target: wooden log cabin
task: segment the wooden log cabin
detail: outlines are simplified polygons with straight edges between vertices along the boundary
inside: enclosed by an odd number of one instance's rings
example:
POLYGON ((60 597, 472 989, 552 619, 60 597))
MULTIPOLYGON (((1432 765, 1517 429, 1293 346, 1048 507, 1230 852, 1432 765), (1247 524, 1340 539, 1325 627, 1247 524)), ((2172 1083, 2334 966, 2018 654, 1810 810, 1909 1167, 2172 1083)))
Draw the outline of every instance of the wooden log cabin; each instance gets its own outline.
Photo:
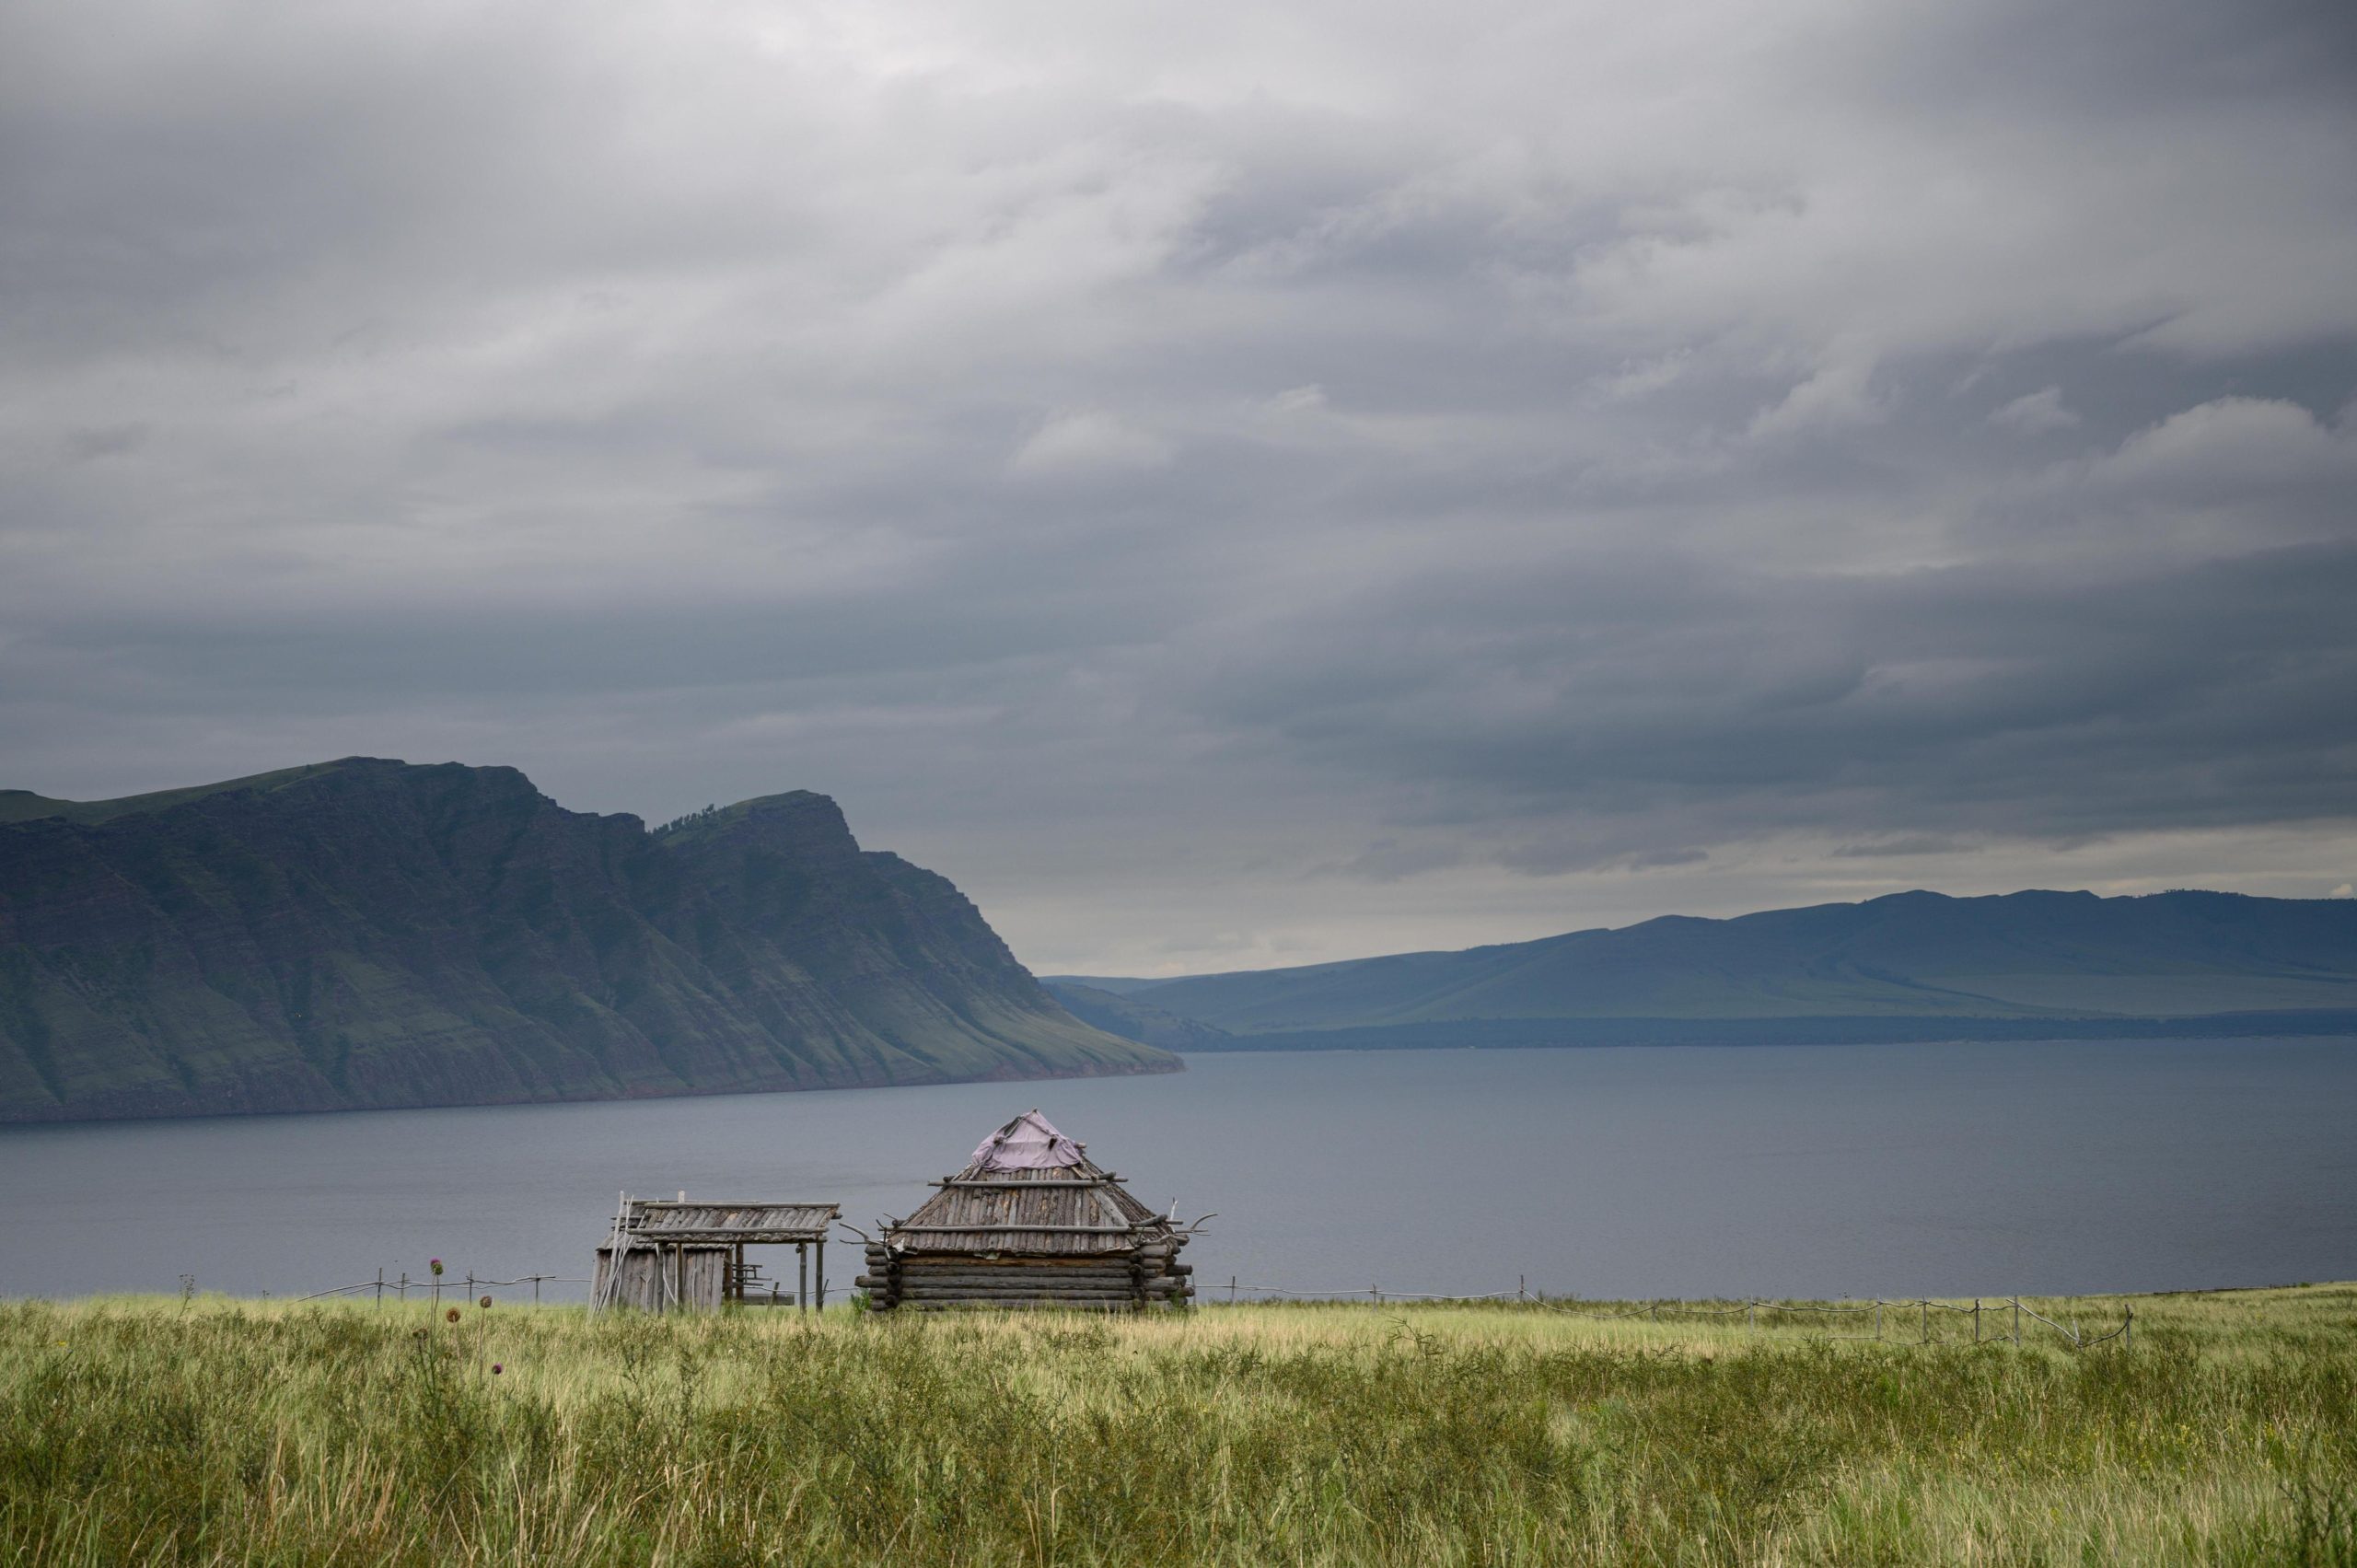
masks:
POLYGON ((1140 1203, 1108 1172, 1088 1159, 1085 1145, 1063 1135, 1034 1109, 1004 1124, 981 1144, 962 1171, 935 1182, 936 1192, 905 1220, 888 1221, 866 1250, 867 1272, 853 1283, 866 1291, 871 1310, 937 1309, 961 1306, 1128 1310, 1187 1305, 1191 1296, 1190 1269, 1177 1259, 1192 1232, 1140 1203))

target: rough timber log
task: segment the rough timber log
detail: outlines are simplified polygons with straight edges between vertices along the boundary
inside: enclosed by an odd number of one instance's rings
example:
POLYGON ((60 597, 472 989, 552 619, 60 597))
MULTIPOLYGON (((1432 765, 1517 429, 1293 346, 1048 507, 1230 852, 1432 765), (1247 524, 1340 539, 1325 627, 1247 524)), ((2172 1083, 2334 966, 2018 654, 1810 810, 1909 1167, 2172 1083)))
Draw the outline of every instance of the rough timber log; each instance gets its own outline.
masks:
POLYGON ((1067 1254, 1028 1252, 1009 1249, 980 1251, 961 1249, 930 1249, 916 1247, 893 1254, 903 1262, 923 1265, 947 1263, 989 1262, 996 1265, 1047 1267, 1087 1267, 1126 1263, 1134 1255, 1132 1251, 1067 1254))
POLYGON ((1052 1285, 992 1280, 977 1277, 951 1281, 905 1282, 896 1289, 901 1296, 927 1294, 980 1292, 992 1295, 1057 1294, 1109 1294, 1136 1295, 1141 1289, 1134 1282, 1081 1282, 1052 1285))
POLYGON ((1129 1277, 1134 1271, 1126 1265, 1083 1268, 1033 1267, 1016 1264, 972 1261, 965 1262, 916 1265, 904 1265, 898 1271, 909 1277, 935 1277, 950 1273, 986 1273, 997 1277, 1053 1280, 1089 1277, 1129 1277))
POLYGON ((1040 1295, 1024 1295, 1001 1297, 911 1299, 901 1303, 899 1309, 923 1311, 951 1310, 963 1307, 1019 1309, 1059 1309, 1104 1311, 1108 1312, 1138 1310, 1139 1304, 1130 1299, 1093 1299, 1040 1295))
POLYGON ((1137 1277, 1132 1270, 1041 1270, 973 1266, 958 1268, 904 1269, 899 1277, 909 1283, 976 1279, 1000 1281, 1014 1283, 1051 1285, 1068 1283, 1128 1283, 1137 1277))
POLYGON ((946 1252, 900 1254, 894 1260, 909 1268, 978 1267, 1050 1271, 1084 1271, 1097 1269, 1131 1267, 1132 1256, 1123 1254, 1066 1258, 999 1255, 995 1257, 977 1252, 946 1252))
POLYGON ((905 1288, 900 1293, 904 1299, 924 1296, 959 1296, 981 1295, 998 1296, 1039 1295, 1135 1298, 1140 1293, 1132 1285, 1072 1286, 1035 1289, 999 1283, 977 1282, 953 1284, 926 1284, 905 1288))

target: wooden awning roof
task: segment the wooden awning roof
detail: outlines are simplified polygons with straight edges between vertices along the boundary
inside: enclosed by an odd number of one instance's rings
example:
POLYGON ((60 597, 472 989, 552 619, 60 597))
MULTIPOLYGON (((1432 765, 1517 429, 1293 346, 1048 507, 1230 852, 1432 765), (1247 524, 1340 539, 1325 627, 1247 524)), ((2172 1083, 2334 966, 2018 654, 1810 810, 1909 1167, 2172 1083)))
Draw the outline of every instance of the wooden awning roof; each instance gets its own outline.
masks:
POLYGON ((837 1203, 720 1202, 664 1202, 633 1199, 626 1209, 625 1228, 633 1242, 670 1244, 784 1244, 822 1241, 842 1211, 837 1203))

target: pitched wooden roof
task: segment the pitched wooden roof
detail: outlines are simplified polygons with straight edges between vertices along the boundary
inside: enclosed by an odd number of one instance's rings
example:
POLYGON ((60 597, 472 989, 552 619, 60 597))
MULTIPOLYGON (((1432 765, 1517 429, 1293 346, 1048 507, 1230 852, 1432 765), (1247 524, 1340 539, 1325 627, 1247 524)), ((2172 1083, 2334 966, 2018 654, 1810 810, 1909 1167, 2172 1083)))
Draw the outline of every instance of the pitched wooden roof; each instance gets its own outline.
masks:
POLYGON ((1138 1202, 1109 1174, 1087 1158, 1084 1145, 1060 1132, 1035 1109, 1012 1120, 981 1144, 964 1170, 937 1183, 940 1190, 905 1220, 886 1226, 884 1242, 896 1251, 1086 1255, 1129 1252, 1148 1242, 1171 1238, 1173 1223, 1138 1202))

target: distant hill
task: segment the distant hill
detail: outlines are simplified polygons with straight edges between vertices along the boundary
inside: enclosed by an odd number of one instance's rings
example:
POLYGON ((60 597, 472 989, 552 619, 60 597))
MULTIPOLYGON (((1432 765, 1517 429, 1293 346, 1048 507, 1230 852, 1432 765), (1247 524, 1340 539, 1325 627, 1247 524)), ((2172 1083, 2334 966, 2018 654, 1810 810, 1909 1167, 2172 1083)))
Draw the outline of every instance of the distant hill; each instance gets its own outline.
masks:
POLYGON ((1125 1038, 1173 1051, 1220 1049, 1230 1038, 1227 1031, 1198 1020, 1180 1016, 1138 998, 1069 981, 1044 981, 1049 991, 1077 1018, 1125 1038))
POLYGON ((2278 1017, 2289 1027, 2357 1032, 2357 900, 2272 900, 2193 890, 2111 900, 2083 892, 2032 891, 1966 900, 1922 892, 1716 920, 1668 917, 1621 929, 1592 929, 1526 943, 1155 981, 1051 976, 1053 984, 1083 984, 1231 1032, 1233 1049, 1276 1045, 1281 1037, 1349 1031, 1356 1043, 1544 1043, 1552 1033, 1563 1040, 1738 1038, 1939 1038, 1951 1034, 2119 1033, 2119 1020, 2183 1020, 2169 1032, 2202 1032, 2202 1018, 2241 1033, 2278 1017))
POLYGON ((650 834, 637 818, 564 811, 514 770, 352 759, 184 790, 87 804, 0 791, 0 1121, 507 1102, 1172 1070, 1178 1059, 1078 1021, 1040 987, 949 881, 886 853, 862 851, 831 799, 798 792, 750 800, 650 834))

